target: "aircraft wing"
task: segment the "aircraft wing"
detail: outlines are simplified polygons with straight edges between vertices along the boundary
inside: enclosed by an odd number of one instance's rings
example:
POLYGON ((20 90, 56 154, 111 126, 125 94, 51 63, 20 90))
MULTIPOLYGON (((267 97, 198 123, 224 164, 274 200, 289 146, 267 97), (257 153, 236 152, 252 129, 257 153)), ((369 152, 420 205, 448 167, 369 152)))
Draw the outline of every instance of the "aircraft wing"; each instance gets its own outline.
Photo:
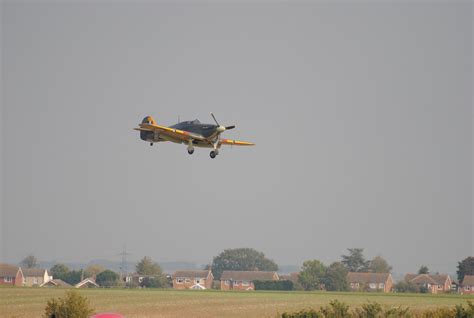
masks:
POLYGON ((194 140, 207 141, 203 136, 199 135, 189 132, 164 126, 153 124, 141 123, 143 124, 139 124, 139 128, 135 128, 135 130, 144 131, 158 131, 160 135, 165 135, 175 139, 177 139, 188 142, 190 139, 194 140))
POLYGON ((220 145, 224 145, 247 146, 251 146, 255 145, 255 143, 243 141, 234 140, 230 139, 221 139, 220 141, 220 145))

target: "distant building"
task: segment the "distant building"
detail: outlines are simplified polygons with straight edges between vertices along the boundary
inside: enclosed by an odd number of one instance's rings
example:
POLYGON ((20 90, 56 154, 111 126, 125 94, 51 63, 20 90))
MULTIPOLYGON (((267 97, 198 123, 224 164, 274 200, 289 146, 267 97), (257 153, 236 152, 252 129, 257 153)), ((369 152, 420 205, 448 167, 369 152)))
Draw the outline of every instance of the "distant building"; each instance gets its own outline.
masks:
POLYGON ((299 274, 299 272, 291 272, 293 273, 285 274, 280 274, 279 276, 279 280, 288 280, 292 282, 294 283, 292 284, 298 284, 299 274))
POLYGON ((23 273, 20 267, 12 265, 6 264, 0 264, 0 285, 9 286, 24 286, 24 278, 23 273))
POLYGON ((221 278, 221 290, 255 290, 254 281, 258 280, 260 281, 279 280, 279 277, 277 273, 272 271, 223 271, 221 278))
POLYGON ((452 281, 449 275, 445 274, 438 274, 434 275, 430 274, 405 274, 405 281, 410 282, 416 285, 420 288, 425 288, 431 293, 435 294, 441 292, 449 292, 451 289, 452 281))
POLYGON ((40 285, 40 287, 49 287, 66 288, 72 288, 72 285, 69 284, 60 279, 52 279, 40 285))
MULTIPOLYGON (((151 280, 156 279, 156 275, 144 275, 136 273, 132 273, 128 274, 123 278, 127 286, 132 287, 145 287, 147 280, 151 280)), ((167 280, 169 275, 167 275, 167 280)))
POLYGON ((48 281, 51 279, 46 269, 32 268, 28 269, 22 269, 23 274, 24 278, 25 286, 31 287, 32 286, 39 286, 48 281))
POLYGON ((460 285, 460 292, 464 294, 474 294, 474 275, 465 275, 461 284, 460 285))
POLYGON ((75 285, 73 286, 76 288, 95 288, 100 286, 91 278, 87 278, 83 280, 75 285))
POLYGON ((212 286, 214 276, 210 270, 177 270, 172 276, 173 288, 178 289, 210 289, 212 286))
POLYGON ((349 286, 352 291, 379 291, 387 293, 391 291, 393 284, 393 279, 390 273, 374 273, 352 272, 347 273, 347 279, 349 286))

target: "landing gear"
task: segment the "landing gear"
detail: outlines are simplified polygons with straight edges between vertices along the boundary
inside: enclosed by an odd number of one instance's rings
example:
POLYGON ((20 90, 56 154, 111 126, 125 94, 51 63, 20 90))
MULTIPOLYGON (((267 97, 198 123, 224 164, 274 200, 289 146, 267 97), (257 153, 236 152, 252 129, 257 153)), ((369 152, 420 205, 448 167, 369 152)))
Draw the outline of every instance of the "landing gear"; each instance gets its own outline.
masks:
POLYGON ((150 146, 153 146, 153 142, 152 143, 151 141, 150 146))
POLYGON ((194 141, 190 140, 189 139, 187 148, 188 154, 192 155, 194 153, 194 149, 193 142, 194 141))
POLYGON ((213 151, 210 152, 210 157, 213 159, 217 156, 218 152, 213 150, 213 151))

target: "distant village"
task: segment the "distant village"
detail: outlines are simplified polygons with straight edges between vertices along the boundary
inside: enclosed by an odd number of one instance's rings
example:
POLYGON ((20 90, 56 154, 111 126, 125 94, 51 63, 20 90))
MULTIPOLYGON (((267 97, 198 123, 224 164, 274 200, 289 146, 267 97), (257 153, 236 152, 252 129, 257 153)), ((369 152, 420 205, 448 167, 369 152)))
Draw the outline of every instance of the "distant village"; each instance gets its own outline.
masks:
POLYGON ((341 262, 334 262, 328 266, 317 260, 304 261, 301 271, 283 274, 278 272, 278 266, 262 253, 249 248, 227 249, 213 259, 213 263, 200 270, 194 269, 185 269, 177 270, 172 273, 164 273, 159 265, 150 258, 145 257, 137 263, 133 272, 116 272, 99 265, 92 265, 80 270, 72 270, 60 262, 49 269, 39 268, 35 256, 29 255, 19 265, 9 264, 0 264, 0 286, 52 288, 166 288, 200 290, 215 289, 226 291, 283 290, 312 290, 374 292, 388 293, 392 292, 447 293, 474 294, 474 257, 470 256, 460 261, 457 268, 457 277, 452 277, 448 274, 430 272, 427 266, 421 266, 417 272, 405 274, 403 279, 395 282, 390 271, 391 267, 380 255, 371 260, 365 260, 362 249, 348 249, 348 254, 342 256, 341 262))

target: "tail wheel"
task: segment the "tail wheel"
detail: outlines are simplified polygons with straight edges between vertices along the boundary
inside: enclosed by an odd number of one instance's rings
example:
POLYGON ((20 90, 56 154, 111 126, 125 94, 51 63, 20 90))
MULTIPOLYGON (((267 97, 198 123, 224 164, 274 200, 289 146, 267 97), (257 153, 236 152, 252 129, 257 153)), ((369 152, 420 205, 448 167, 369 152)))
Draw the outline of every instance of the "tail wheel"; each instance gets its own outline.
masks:
POLYGON ((213 160, 217 155, 217 153, 215 151, 211 151, 210 154, 210 156, 213 160))
POLYGON ((151 141, 150 146, 153 146, 153 142, 152 143, 151 141))
POLYGON ((189 155, 192 155, 194 153, 194 149, 189 149, 187 150, 189 155))

